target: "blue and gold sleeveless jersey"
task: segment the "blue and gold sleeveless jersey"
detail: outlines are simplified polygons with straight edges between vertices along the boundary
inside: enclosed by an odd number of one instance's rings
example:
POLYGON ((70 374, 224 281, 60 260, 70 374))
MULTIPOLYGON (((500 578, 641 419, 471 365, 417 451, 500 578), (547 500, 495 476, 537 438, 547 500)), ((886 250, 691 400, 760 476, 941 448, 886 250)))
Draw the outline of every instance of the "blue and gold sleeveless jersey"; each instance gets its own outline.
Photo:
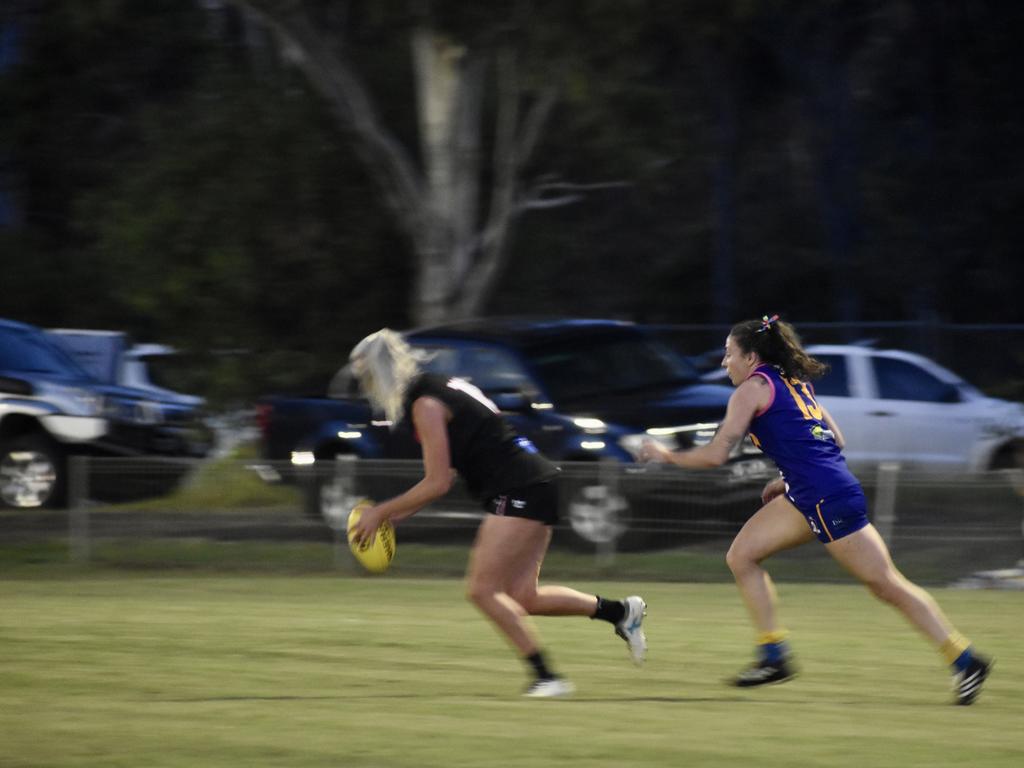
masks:
POLYGON ((813 512, 820 501, 855 490, 860 492, 860 484, 849 470, 832 433, 824 420, 822 411, 815 399, 813 389, 807 382, 784 377, 778 369, 769 365, 760 365, 750 376, 763 376, 769 383, 773 391, 772 399, 767 407, 752 419, 749 430, 753 442, 777 464, 786 483, 786 495, 802 512, 813 512))

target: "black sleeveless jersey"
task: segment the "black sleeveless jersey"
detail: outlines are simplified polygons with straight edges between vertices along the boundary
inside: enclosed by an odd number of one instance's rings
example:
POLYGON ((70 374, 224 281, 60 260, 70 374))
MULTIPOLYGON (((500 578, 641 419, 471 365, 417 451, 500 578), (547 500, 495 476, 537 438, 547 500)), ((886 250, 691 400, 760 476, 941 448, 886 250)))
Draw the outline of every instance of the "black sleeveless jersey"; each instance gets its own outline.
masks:
POLYGON ((428 396, 443 402, 452 414, 448 429, 451 464, 467 484, 469 492, 485 501, 501 493, 554 478, 559 469, 542 455, 528 439, 518 435, 500 414, 496 406, 481 393, 479 389, 464 380, 424 372, 412 382, 406 395, 403 417, 412 425, 411 413, 412 405, 418 397, 428 396))

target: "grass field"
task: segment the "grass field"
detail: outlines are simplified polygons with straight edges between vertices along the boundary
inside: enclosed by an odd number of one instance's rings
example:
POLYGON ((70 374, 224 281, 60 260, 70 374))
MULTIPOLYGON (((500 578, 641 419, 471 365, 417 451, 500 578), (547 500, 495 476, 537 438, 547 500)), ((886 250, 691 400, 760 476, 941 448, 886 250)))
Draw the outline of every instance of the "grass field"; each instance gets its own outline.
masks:
POLYGON ((893 613, 853 585, 783 585, 779 588, 803 674, 789 684, 745 692, 722 685, 749 657, 751 633, 735 589, 727 584, 593 582, 574 585, 614 597, 638 591, 649 601, 650 662, 639 670, 629 663, 624 645, 606 624, 580 619, 537 619, 556 668, 575 682, 579 692, 569 700, 524 700, 517 696, 526 679, 522 665, 464 599, 458 579, 121 574, 0 579, 0 765, 9 768, 48 766, 235 768, 255 766, 437 767, 474 766, 873 766, 1024 766, 1024 593, 937 589, 933 592, 954 621, 998 660, 995 672, 976 707, 950 707, 949 678, 937 655, 893 613))

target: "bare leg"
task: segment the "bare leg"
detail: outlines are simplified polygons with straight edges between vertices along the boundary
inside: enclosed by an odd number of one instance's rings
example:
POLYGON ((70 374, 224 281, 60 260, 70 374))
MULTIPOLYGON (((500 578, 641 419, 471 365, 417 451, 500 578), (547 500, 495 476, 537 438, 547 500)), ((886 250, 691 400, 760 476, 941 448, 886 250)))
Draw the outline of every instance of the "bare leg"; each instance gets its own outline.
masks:
POLYGON ((471 554, 467 577, 467 597, 483 614, 489 618, 523 656, 529 656, 539 649, 536 633, 525 619, 529 611, 509 593, 526 579, 531 579, 535 586, 541 562, 551 536, 550 529, 539 521, 513 517, 488 516, 481 525, 471 554))
POLYGON ((885 543, 875 528, 870 524, 861 530, 826 545, 827 550, 843 567, 870 589, 875 596, 899 610, 919 631, 941 648, 955 630, 933 598, 924 590, 907 580, 896 568, 885 543))
POLYGON ((533 597, 523 596, 524 604, 531 615, 560 616, 581 616, 592 617, 597 609, 597 595, 583 593, 569 587, 554 585, 539 586, 534 582, 533 597))
POLYGON ((539 543, 532 559, 531 567, 522 571, 509 585, 509 593, 530 615, 563 616, 592 616, 597 608, 597 597, 591 594, 583 593, 569 587, 554 585, 539 586, 539 578, 541 569, 551 536, 551 532, 549 528, 546 537, 539 543))
POLYGON ((780 629, 777 617, 777 597, 774 585, 769 575, 760 565, 761 561, 773 554, 811 541, 814 537, 804 517, 785 496, 777 496, 751 517, 736 536, 726 556, 727 563, 735 578, 738 587, 755 626, 760 634, 775 632, 780 629))

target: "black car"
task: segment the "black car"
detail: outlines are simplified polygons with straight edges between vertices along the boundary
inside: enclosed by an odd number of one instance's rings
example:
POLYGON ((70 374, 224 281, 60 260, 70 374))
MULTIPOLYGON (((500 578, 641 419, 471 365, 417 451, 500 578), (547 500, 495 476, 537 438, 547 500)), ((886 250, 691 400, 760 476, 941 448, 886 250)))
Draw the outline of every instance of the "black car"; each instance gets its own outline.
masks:
MULTIPOLYGON (((468 380, 493 401, 520 434, 528 437, 545 455, 563 466, 563 496, 572 536, 595 544, 615 540, 658 540, 666 529, 686 534, 718 526, 727 518, 731 526, 757 508, 754 485, 771 467, 748 441, 723 469, 699 473, 636 465, 635 456, 643 439, 658 440, 676 450, 709 442, 724 414, 732 387, 703 382, 688 362, 640 324, 609 320, 488 318, 417 329, 404 334, 409 344, 427 353, 426 369, 468 380)), ((265 458, 289 459, 319 481, 312 484, 312 508, 331 519, 342 519, 353 500, 350 481, 332 485, 330 478, 336 455, 383 460, 417 458, 420 450, 404 424, 394 429, 375 418, 344 368, 332 383, 332 399, 267 398, 261 403, 265 458)), ((360 491, 379 498, 402 489, 392 469, 364 480, 360 491)), ((361 468, 349 462, 343 469, 351 477, 361 468)))
POLYGON ((633 461, 642 439, 659 439, 677 449, 707 441, 724 414, 732 388, 703 382, 689 364, 641 326, 621 321, 587 320, 483 319, 417 330, 405 335, 410 344, 431 354, 427 369, 467 379, 495 401, 522 434, 529 436, 543 453, 559 461, 588 461, 608 458, 625 462, 633 461))

